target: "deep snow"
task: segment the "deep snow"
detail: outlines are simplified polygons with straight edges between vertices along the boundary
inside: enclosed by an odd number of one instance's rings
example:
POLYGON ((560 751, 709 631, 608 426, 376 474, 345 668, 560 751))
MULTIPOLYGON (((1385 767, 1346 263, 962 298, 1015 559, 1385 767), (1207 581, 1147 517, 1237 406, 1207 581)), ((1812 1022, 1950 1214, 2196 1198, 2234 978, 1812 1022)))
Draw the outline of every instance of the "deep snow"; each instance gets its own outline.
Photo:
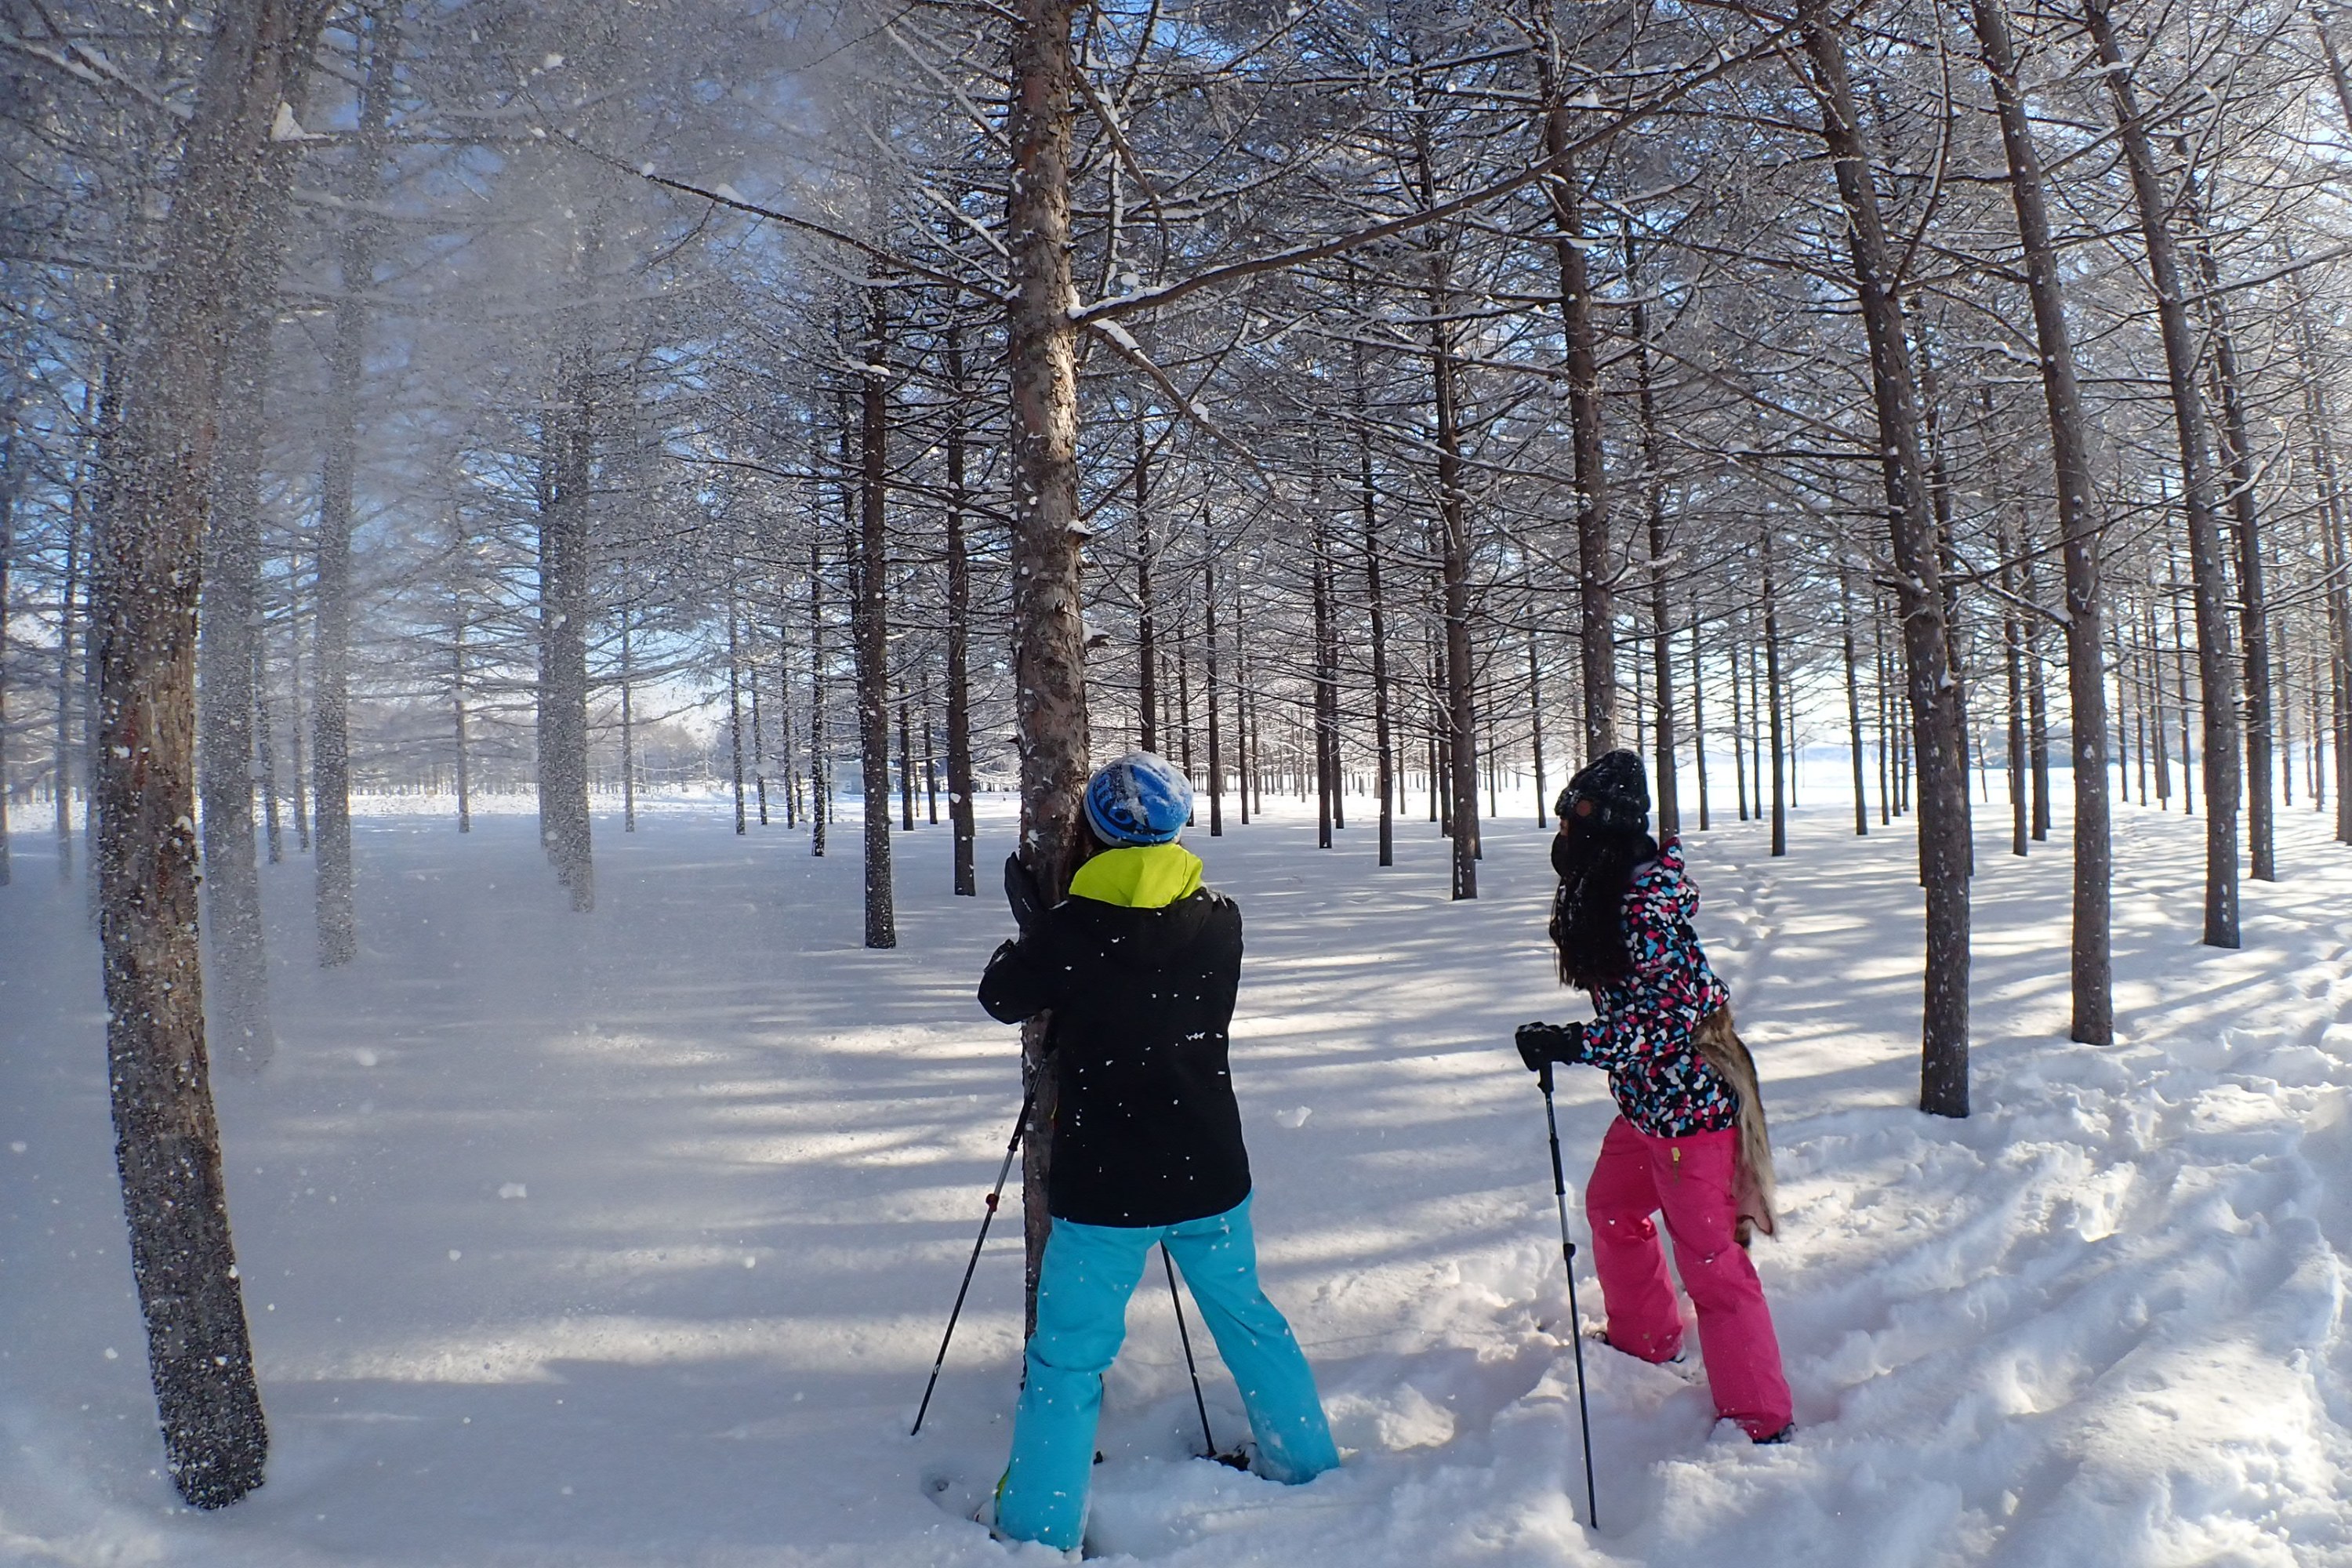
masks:
MULTIPOLYGON (((1711 1421, 1696 1368, 1657 1370, 1591 1348, 1601 1528, 1587 1531, 1540 1100, 1507 1046, 1513 1024, 1577 1013, 1549 979, 1539 926, 1550 873, 1534 825, 1491 824, 1478 903, 1446 902, 1441 841, 1410 819, 1387 872, 1360 821, 1327 854, 1295 816, 1192 839, 1250 922, 1235 1055, 1269 1285, 1315 1360, 1349 1466, 1293 1490, 1185 1458, 1196 1426, 1166 1300, 1148 1278, 1110 1385, 1091 1538, 1100 1552, 1174 1564, 2352 1563, 2352 1352, 2343 1305, 2352 1233, 2352 856, 2289 813, 2277 887, 2247 884, 2244 952, 2195 946, 2201 824, 2127 808, 2117 824, 2118 1047, 2065 1043, 2065 843, 2007 857, 2006 807, 1988 807, 1979 857, 1974 1119, 1942 1122, 1916 1112, 1918 916, 1906 826, 1853 840, 1849 808, 1817 795, 1777 862, 1755 823, 1690 836, 1705 933, 1764 1070, 1780 1152, 1784 1239, 1758 1245, 1803 1426, 1793 1445, 1759 1450, 1711 1421)), ((597 823, 599 911, 572 916, 540 858, 530 817, 482 813, 469 838, 398 802, 356 822, 363 956, 341 973, 312 966, 306 862, 268 871, 279 1052, 262 1077, 217 1079, 235 1221, 276 1447, 266 1488, 216 1517, 180 1510, 163 1478, 110 1159, 95 954, 79 885, 60 889, 31 834, 0 897, 0 1562, 144 1564, 983 1564, 1023 1561, 945 1509, 995 1477, 1017 1368, 1017 1226, 992 1241, 923 1436, 905 1434, 1018 1099, 1013 1040, 971 1001, 980 963, 1008 925, 997 899, 949 899, 945 827, 899 836, 899 950, 857 948, 856 833, 821 862, 781 826, 736 839, 716 798, 597 823)), ((1610 1111, 1598 1074, 1568 1075, 1561 1127, 1580 1182, 1610 1111)), ((1234 1390, 1209 1356, 1211 1415, 1222 1441, 1242 1430, 1234 1390)), ((1001 802, 982 831, 983 887, 1011 839, 1001 802)))

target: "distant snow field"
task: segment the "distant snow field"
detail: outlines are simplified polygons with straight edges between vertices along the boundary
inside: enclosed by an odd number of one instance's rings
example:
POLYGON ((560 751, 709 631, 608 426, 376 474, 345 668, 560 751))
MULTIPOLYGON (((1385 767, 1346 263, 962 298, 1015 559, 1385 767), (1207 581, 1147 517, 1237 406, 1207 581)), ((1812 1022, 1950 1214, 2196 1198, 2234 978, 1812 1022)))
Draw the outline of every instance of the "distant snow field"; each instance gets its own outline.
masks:
MULTIPOLYGON (((1704 935, 1766 1076, 1786 1219, 1757 1249, 1798 1401, 1797 1440, 1760 1449, 1713 1421, 1697 1364, 1659 1370, 1587 1346, 1601 1519, 1585 1520, 1567 1310, 1538 1095, 1508 1046, 1516 1023, 1580 1015, 1547 964, 1545 833, 1530 820, 1488 824, 1479 901, 1446 900, 1442 841, 1408 814, 1393 869, 1376 868, 1367 805, 1328 853, 1293 806, 1194 846, 1246 914, 1248 950, 1234 1047, 1268 1283, 1313 1358, 1348 1464, 1297 1489, 1190 1459, 1199 1429, 1165 1293, 1148 1277, 1108 1388, 1088 1546, 1098 1558, 1227 1568, 1631 1563, 1882 1568, 1948 1563, 2352 1565, 2352 858, 2307 811, 2284 815, 2278 885, 2245 883, 2245 950, 2197 946, 2202 821, 2122 809, 2116 838, 2117 1047, 2067 1043, 2065 829, 2022 863, 2009 857, 2006 805, 1979 807, 1973 1118, 1954 1123, 1916 1112, 1919 910, 1907 825, 1855 840, 1849 808, 1815 795, 1775 861, 1758 823, 1689 835, 1704 935)), ((315 967, 307 864, 267 868, 278 1049, 257 1077, 215 1076, 235 1227, 275 1447, 266 1487, 217 1516, 178 1508, 162 1467, 111 1158, 96 954, 81 884, 58 885, 45 835, 21 834, 0 907, 0 1563, 131 1565, 954 1565, 1044 1562, 957 1516, 1002 1468, 1018 1369, 1018 1224, 992 1239, 922 1436, 906 1435, 1019 1097, 1014 1041, 972 1002, 980 965, 1010 926, 995 890, 1010 806, 988 803, 978 900, 950 898, 948 828, 897 834, 899 948, 860 949, 856 829, 821 860, 781 825, 737 837, 724 796, 650 802, 638 832, 598 817, 595 913, 570 912, 524 816, 487 809, 460 837, 442 801, 373 802, 355 824, 362 955, 339 973, 315 967)), ((1561 1129, 1578 1186, 1611 1111, 1599 1074, 1564 1077, 1561 1129)), ((1244 1432, 1237 1395, 1194 1323, 1218 1441, 1244 1432)))

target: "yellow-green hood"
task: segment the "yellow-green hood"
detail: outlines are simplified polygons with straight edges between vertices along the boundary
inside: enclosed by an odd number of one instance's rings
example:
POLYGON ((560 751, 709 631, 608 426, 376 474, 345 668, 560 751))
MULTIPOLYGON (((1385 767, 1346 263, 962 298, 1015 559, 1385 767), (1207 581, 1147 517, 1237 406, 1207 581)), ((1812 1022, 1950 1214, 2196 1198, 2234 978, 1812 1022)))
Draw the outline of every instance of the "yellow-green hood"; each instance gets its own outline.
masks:
POLYGON ((1177 843, 1112 848, 1096 854, 1080 867, 1068 888, 1072 896, 1118 906, 1146 909, 1161 908, 1189 896, 1202 888, 1203 866, 1199 858, 1177 843))

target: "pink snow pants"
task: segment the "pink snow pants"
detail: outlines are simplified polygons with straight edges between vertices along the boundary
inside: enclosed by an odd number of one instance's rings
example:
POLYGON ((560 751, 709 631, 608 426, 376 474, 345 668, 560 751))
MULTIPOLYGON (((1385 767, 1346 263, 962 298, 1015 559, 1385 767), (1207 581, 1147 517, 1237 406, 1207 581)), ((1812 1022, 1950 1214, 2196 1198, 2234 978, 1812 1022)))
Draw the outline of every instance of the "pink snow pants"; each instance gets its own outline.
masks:
POLYGON ((1620 1115, 1608 1129, 1587 1190, 1586 1204, 1611 1345, 1653 1363, 1671 1360, 1681 1347, 1683 1323, 1651 1214, 1662 1210, 1682 1281, 1693 1302, 1709 1389, 1718 1412, 1757 1439, 1778 1434, 1792 1420, 1792 1404, 1762 1286, 1748 1253, 1734 1240, 1736 1130, 1705 1132, 1669 1139, 1644 1134, 1620 1115))

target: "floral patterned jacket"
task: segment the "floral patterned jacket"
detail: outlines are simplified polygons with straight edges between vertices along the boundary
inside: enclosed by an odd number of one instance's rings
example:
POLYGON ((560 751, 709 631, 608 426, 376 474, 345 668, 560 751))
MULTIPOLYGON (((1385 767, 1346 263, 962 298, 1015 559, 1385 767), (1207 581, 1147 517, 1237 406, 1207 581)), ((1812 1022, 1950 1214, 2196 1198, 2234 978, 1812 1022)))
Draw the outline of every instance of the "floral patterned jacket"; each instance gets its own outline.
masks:
POLYGON ((1728 1002, 1728 990, 1712 970, 1690 921, 1698 906, 1698 891, 1686 878, 1680 841, 1669 835, 1661 843, 1659 858, 1636 870, 1626 895, 1624 910, 1632 971, 1624 977, 1603 984, 1592 994, 1598 1021, 1583 1026, 1581 1059, 1609 1071, 1612 1092, 1622 1112, 1640 1131, 1666 1138, 1733 1128, 1739 1110, 1738 1095, 1699 1054, 1692 1039, 1699 1022, 1728 1002))

